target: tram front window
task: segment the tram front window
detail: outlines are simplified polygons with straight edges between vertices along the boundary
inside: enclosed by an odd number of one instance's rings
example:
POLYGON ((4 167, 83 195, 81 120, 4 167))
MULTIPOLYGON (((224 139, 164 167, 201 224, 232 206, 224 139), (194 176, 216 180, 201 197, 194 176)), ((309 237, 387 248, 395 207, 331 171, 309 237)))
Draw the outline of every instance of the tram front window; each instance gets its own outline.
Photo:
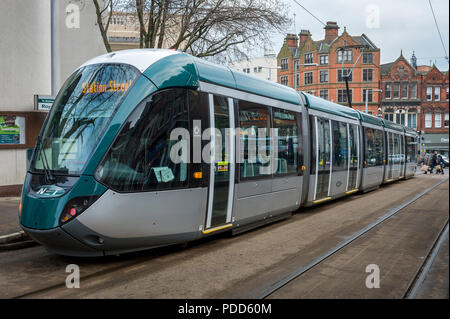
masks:
POLYGON ((117 191, 130 192, 146 191, 162 189, 169 189, 187 186, 188 178, 188 154, 182 151, 189 145, 179 146, 189 142, 186 138, 171 139, 171 133, 176 129, 187 130, 189 127, 187 101, 187 89, 169 89, 160 91, 143 100, 124 123, 121 130, 96 172, 96 178, 103 183, 117 191), (177 161, 172 160, 173 152, 178 153, 181 160, 177 161))
POLYGON ((34 159, 31 168, 34 172, 52 171, 58 174, 80 175, 93 150, 97 144, 110 120, 126 94, 139 74, 138 70, 129 65, 121 64, 96 64, 81 68, 70 76, 63 86, 55 101, 45 126, 42 136, 38 141, 34 159))

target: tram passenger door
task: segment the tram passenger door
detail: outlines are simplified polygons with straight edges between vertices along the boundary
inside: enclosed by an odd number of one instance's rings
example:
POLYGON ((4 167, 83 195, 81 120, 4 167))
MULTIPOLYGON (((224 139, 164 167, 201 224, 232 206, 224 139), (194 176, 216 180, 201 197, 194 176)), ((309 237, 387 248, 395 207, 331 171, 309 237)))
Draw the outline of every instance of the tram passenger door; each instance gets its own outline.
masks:
POLYGON ((224 228, 231 227, 233 201, 235 170, 234 161, 235 146, 234 131, 234 109, 233 100, 222 96, 218 96, 209 94, 210 126, 214 136, 211 140, 211 151, 210 178, 208 206, 204 233, 207 233, 224 228))
POLYGON ((324 198, 328 197, 329 191, 330 176, 331 162, 331 140, 330 121, 316 117, 315 117, 316 125, 315 124, 316 132, 316 178, 315 193, 314 200, 320 200, 324 198))
POLYGON ((357 126, 353 124, 348 124, 349 149, 349 160, 348 171, 349 169, 348 178, 347 191, 351 191, 357 189, 357 184, 359 168, 359 131, 357 126))

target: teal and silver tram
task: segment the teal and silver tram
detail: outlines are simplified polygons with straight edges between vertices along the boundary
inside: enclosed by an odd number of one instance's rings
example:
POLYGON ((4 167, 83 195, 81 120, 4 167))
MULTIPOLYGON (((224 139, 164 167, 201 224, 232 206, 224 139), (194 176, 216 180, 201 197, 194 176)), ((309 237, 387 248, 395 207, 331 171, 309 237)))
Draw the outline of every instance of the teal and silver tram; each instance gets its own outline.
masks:
POLYGON ((31 157, 23 189, 20 214, 20 223, 25 232, 52 252, 74 256, 103 256, 187 242, 224 231, 240 232, 287 217, 302 206, 310 206, 357 192, 371 190, 383 184, 414 175, 417 138, 415 132, 400 126, 277 84, 195 58, 187 54, 170 50, 122 50, 95 58, 82 65, 64 83, 44 124, 31 157))

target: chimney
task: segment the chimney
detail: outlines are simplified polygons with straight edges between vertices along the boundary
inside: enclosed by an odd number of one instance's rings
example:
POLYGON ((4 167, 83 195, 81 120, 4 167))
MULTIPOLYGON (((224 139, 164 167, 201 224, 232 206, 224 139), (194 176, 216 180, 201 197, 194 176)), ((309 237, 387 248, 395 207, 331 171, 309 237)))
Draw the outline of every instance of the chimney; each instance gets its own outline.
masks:
POLYGON ((324 27, 325 31, 325 42, 328 43, 332 42, 332 41, 338 37, 338 32, 339 26, 338 28, 337 22, 327 21, 327 25, 324 27))
POLYGON ((303 45, 309 36, 311 36, 310 31, 308 30, 303 30, 303 28, 299 34, 300 42, 300 46, 303 45))
POLYGON ((298 37, 294 34, 287 34, 286 39, 285 37, 285 42, 289 48, 294 48, 298 47, 298 37))

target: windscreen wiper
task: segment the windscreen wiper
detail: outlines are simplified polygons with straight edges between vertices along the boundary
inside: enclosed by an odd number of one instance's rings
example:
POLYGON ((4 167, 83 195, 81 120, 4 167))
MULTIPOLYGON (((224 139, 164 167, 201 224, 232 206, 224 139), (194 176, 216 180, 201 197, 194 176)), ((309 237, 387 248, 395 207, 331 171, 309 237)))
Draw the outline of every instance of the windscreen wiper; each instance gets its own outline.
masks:
POLYGON ((39 153, 38 157, 39 156, 41 158, 44 170, 45 178, 46 182, 49 183, 54 183, 56 180, 52 173, 44 150, 41 148, 42 142, 41 136, 39 134, 38 138, 36 148, 39 153))

